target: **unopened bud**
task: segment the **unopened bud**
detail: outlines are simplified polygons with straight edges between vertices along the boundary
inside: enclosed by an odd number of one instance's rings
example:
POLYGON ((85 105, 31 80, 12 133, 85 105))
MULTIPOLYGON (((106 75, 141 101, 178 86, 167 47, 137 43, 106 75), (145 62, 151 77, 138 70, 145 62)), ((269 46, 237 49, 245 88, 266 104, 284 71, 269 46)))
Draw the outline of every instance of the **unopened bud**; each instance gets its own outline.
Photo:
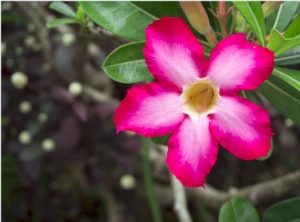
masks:
POLYGON ((25 46, 29 47, 33 47, 35 45, 36 41, 35 37, 30 35, 26 37, 24 41, 25 46))
POLYGON ((23 145, 27 145, 31 143, 31 134, 27 131, 22 131, 19 135, 19 139, 20 143, 25 144, 23 145))
POLYGON ((69 84, 68 89, 68 90, 70 93, 71 94, 74 96, 79 96, 82 92, 82 85, 80 83, 76 82, 73 82, 69 84))
POLYGON ((64 46, 69 46, 73 44, 75 42, 76 38, 74 34, 72 33, 66 33, 62 35, 62 42, 64 46))
POLYGON ((26 86, 28 82, 28 78, 24 73, 20 72, 15 72, 11 77, 11 83, 18 89, 22 89, 26 86))
POLYGON ((287 118, 285 121, 285 125, 286 127, 290 127, 294 125, 294 124, 293 120, 287 118))
POLYGON ((38 116, 38 120, 43 123, 44 122, 46 122, 48 118, 47 114, 43 113, 40 113, 38 116))
POLYGON ((208 16, 201 2, 185 1, 181 1, 180 4, 192 27, 200 33, 205 35, 210 29, 210 25, 208 16))
POLYGON ((120 180, 120 184, 121 188, 126 189, 124 190, 129 190, 134 188, 136 184, 136 181, 134 176, 130 174, 125 174, 121 176, 120 180))
POLYGON ((19 108, 20 112, 25 114, 30 112, 32 109, 32 104, 28 101, 24 101, 20 103, 19 108))
POLYGON ((246 21, 239 11, 237 10, 235 10, 234 23, 234 27, 236 32, 241 32, 246 33, 249 28, 249 27, 246 21))
POLYGON ((41 145, 43 150, 48 152, 51 151, 55 148, 55 141, 52 139, 48 139, 50 138, 46 139, 43 140, 41 145))

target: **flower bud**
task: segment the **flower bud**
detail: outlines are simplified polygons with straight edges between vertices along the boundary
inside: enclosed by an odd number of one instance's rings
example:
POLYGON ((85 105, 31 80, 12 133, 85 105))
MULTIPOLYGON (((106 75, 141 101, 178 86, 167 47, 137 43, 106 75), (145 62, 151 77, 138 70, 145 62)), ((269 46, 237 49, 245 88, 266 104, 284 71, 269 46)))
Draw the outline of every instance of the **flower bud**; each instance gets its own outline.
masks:
POLYGON ((48 138, 43 140, 41 145, 43 150, 48 152, 52 151, 55 147, 55 141, 52 139, 48 138))
POLYGON ((210 30, 210 25, 208 16, 201 2, 183 1, 181 1, 180 4, 192 27, 200 33, 204 35, 210 30))
POLYGON ((31 143, 31 134, 27 131, 22 131, 19 135, 19 139, 20 143, 25 144, 23 145, 27 145, 31 143))
POLYGON ((47 121, 48 117, 47 114, 43 113, 40 113, 38 116, 38 120, 43 123, 47 121))
POLYGON ((20 103, 19 108, 20 112, 25 114, 29 113, 32 109, 32 106, 30 102, 28 101, 24 101, 20 103))
POLYGON ((69 84, 68 89, 68 90, 70 93, 71 94, 74 96, 79 96, 82 92, 82 85, 80 83, 76 82, 73 82, 69 84))
POLYGON ((69 46, 73 44, 75 42, 76 38, 74 34, 72 33, 66 33, 62 35, 62 42, 64 46, 69 46))
POLYGON ((12 84, 18 89, 22 89, 26 86, 28 82, 28 78, 27 77, 24 73, 20 72, 16 72, 11 76, 11 80, 10 78, 12 84))
POLYGON ((120 180, 120 184, 121 188, 126 189, 124 190, 129 190, 134 188, 136 184, 136 181, 134 176, 130 174, 125 174, 121 176, 120 180))
POLYGON ((34 46, 36 42, 36 38, 33 36, 30 35, 26 37, 24 41, 25 46, 30 48, 34 46))

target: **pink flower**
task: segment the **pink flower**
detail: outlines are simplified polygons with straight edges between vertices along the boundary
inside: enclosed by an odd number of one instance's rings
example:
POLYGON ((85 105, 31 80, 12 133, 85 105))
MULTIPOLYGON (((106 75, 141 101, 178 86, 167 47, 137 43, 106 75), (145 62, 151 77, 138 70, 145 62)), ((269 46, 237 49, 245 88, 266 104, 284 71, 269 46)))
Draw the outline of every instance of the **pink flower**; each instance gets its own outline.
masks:
POLYGON ((171 134, 168 144, 168 151, 166 161, 171 172, 186 186, 190 187, 203 186, 206 177, 216 162, 219 144, 237 157, 244 160, 253 160, 267 155, 270 148, 270 143, 272 132, 270 126, 270 119, 268 113, 262 108, 238 95, 241 90, 254 90, 267 79, 273 70, 274 62, 274 55, 272 51, 247 41, 245 34, 240 33, 234 34, 222 40, 212 51, 208 63, 204 57, 202 45, 192 33, 182 19, 166 17, 156 21, 146 28, 146 43, 144 49, 144 55, 148 68, 156 80, 155 82, 137 85, 129 89, 125 98, 117 109, 114 118, 118 131, 132 131, 147 137, 157 137, 171 134))

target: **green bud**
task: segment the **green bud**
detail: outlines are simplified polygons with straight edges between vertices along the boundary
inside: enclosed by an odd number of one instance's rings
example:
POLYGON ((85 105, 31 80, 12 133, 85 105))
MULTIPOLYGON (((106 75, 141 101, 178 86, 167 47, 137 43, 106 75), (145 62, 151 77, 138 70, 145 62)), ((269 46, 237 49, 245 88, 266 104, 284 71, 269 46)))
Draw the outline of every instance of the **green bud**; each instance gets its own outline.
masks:
POLYGON ((49 139, 45 139, 43 140, 41 145, 43 150, 48 152, 52 151, 55 147, 55 141, 53 139, 47 138, 49 139))

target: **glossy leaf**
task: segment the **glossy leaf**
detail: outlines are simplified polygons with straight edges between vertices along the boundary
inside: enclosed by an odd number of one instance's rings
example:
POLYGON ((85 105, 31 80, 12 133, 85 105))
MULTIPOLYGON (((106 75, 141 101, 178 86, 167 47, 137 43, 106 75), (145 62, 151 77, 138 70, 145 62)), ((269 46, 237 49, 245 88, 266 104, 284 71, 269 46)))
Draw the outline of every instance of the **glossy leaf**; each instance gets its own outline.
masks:
POLYGON ((114 34, 131 40, 145 40, 144 28, 154 21, 153 20, 157 18, 131 2, 80 2, 82 7, 85 12, 94 22, 108 30, 114 34))
POLYGON ((156 17, 156 18, 160 18, 165 16, 178 17, 184 18, 184 14, 179 4, 179 2, 155 2, 155 4, 152 3, 154 2, 145 2, 137 1, 132 3, 136 4, 135 5, 152 15, 156 17))
POLYGON ((289 49, 293 48, 297 46, 300 46, 300 36, 292 38, 285 38, 278 30, 274 29, 271 32, 269 39, 268 45, 267 47, 275 52, 275 56, 279 55, 289 49))
POLYGON ((276 68, 273 73, 270 77, 265 83, 260 86, 258 90, 265 96, 274 107, 278 109, 282 114, 291 119, 296 123, 300 125, 300 71, 290 69, 282 68, 276 68))
POLYGON ((145 63, 143 54, 142 50, 145 42, 136 42, 132 43, 126 44, 118 48, 109 54, 104 62, 102 66, 103 69, 109 77, 118 82, 125 83, 134 83, 148 81, 154 80, 152 76, 149 72, 145 63))
POLYGON ((300 197, 296 197, 296 198, 289 199, 278 203, 272 206, 265 211, 262 217, 262 222, 299 222, 300 220, 300 197))
POLYGON ((49 5, 49 9, 50 8, 61 13, 70 17, 75 17, 75 13, 71 7, 65 3, 61 2, 53 2, 49 5))
POLYGON ((293 18, 300 4, 299 2, 295 1, 287 1, 282 3, 277 12, 273 26, 273 29, 276 29, 280 31, 281 32, 285 31, 285 30, 293 18))
POLYGON ((260 221, 259 216, 256 210, 248 200, 244 198, 238 197, 230 200, 223 204, 221 208, 219 213, 219 217, 218 221, 221 222, 258 222, 260 221))
POLYGON ((257 38, 264 47, 265 45, 265 38, 266 34, 265 27, 264 17, 261 4, 259 1, 248 2, 246 1, 234 1, 233 3, 235 6, 241 13, 255 34, 257 38))
POLYGON ((296 64, 300 64, 300 46, 293 48, 285 52, 276 58, 275 59, 275 64, 278 65, 287 65, 296 64))
POLYGON ((54 19, 47 22, 47 28, 54 28, 61 25, 74 24, 79 24, 77 20, 70 18, 62 18, 58 19, 54 19))

